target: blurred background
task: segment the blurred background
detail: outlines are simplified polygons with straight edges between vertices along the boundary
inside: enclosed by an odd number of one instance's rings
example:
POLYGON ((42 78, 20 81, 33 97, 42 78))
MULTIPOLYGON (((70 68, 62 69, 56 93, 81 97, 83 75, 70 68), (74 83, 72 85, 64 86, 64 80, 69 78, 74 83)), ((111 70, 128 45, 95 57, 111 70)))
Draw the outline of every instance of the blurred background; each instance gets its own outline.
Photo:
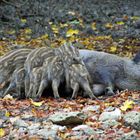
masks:
POLYGON ((80 48, 92 49, 102 51, 113 53, 123 56, 132 57, 140 48, 140 0, 1 0, 0 3, 0 55, 3 55, 7 51, 14 48, 26 46, 31 47, 40 47, 46 45, 51 45, 51 47, 57 47, 67 41, 75 43, 80 48))

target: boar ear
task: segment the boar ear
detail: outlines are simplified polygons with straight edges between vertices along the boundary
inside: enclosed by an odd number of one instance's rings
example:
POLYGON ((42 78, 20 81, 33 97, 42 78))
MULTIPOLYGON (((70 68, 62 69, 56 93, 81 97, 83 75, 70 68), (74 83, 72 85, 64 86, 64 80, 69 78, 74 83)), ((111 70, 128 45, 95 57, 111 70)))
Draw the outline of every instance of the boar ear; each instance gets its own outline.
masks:
POLYGON ((79 51, 76 45, 75 47, 71 42, 70 44, 70 48, 71 46, 72 51, 75 56, 79 56, 79 51))
POLYGON ((66 53, 65 44, 63 44, 60 48, 60 49, 62 56, 65 55, 66 55, 66 53))
POLYGON ((69 47, 67 43, 64 43, 64 52, 67 54, 71 53, 70 52, 70 51, 69 47))
POLYGON ((70 43, 67 43, 68 52, 67 52, 70 56, 74 56, 75 54, 74 48, 72 44, 73 43, 68 42, 70 43))
POLYGON ((80 54, 79 55, 79 50, 77 46, 74 46, 74 50, 76 55, 79 56, 80 54))

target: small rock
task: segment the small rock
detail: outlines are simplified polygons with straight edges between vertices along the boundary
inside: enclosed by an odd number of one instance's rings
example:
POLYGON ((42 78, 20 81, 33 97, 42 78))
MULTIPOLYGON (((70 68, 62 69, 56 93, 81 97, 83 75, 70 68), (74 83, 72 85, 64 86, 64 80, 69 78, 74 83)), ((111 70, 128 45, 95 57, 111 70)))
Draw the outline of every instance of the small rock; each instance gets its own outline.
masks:
POLYGON ((19 134, 20 133, 24 133, 28 132, 27 129, 27 128, 22 127, 18 129, 19 134))
POLYGON ((83 134, 92 135, 95 133, 94 129, 87 125, 80 125, 75 127, 71 130, 76 131, 83 131, 85 133, 83 134))
POLYGON ((114 111, 108 112, 104 112, 100 115, 99 119, 100 121, 113 120, 117 120, 121 118, 121 113, 120 109, 116 108, 114 111))
POLYGON ((106 108, 105 111, 108 112, 115 110, 115 107, 110 106, 106 108))
POLYGON ((95 112, 99 112, 100 108, 100 106, 98 105, 93 105, 95 106, 91 105, 83 108, 83 112, 87 112, 91 111, 95 112))
POLYGON ((45 125, 44 128, 45 129, 49 129, 57 131, 61 131, 62 132, 66 130, 68 128, 66 126, 62 126, 53 124, 49 125, 45 125))
POLYGON ((138 130, 140 130, 140 112, 135 111, 131 111, 127 113, 126 113, 123 118, 124 120, 124 122, 126 126, 130 126, 135 129, 138 130))
POLYGON ((39 123, 35 123, 37 124, 32 124, 32 125, 28 127, 28 131, 31 135, 36 134, 36 133, 41 127, 39 123))
POLYGON ((59 113, 56 113, 50 116, 48 120, 51 120, 53 123, 62 125, 75 124, 79 124, 83 122, 85 120, 86 116, 86 115, 80 112, 71 112, 67 113, 63 112, 65 113, 57 112, 59 113))
POLYGON ((55 130, 59 131, 57 130, 61 131, 61 132, 66 130, 68 128, 66 126, 54 125, 53 126, 52 124, 51 129, 55 130))
POLYGON ((138 138, 137 134, 135 130, 132 131, 128 133, 126 133, 122 136, 121 140, 138 140, 138 138))
POLYGON ((57 131, 56 130, 46 129, 41 129, 37 131, 36 134, 40 136, 43 136, 44 139, 52 139, 50 138, 54 139, 58 139, 60 140, 62 139, 57 136, 57 131))
POLYGON ((115 126, 119 124, 120 123, 115 120, 107 120, 103 122, 102 125, 102 126, 104 129, 109 128, 115 126))
POLYGON ((18 127, 25 127, 25 128, 29 126, 26 122, 20 119, 16 119, 18 120, 14 121, 13 125, 17 126, 18 127))

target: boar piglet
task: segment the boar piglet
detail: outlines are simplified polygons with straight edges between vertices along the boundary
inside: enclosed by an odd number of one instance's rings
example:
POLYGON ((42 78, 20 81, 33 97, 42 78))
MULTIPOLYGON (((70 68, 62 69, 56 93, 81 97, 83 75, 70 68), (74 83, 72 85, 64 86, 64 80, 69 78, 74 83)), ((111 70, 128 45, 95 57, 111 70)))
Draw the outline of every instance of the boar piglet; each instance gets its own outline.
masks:
POLYGON ((23 64, 23 66, 25 61, 27 57, 27 56, 31 51, 31 49, 15 49, 17 50, 13 50, 7 53, 3 56, 0 59, 0 84, 6 83, 5 84, 9 82, 7 79, 10 77, 11 77, 12 74, 16 68, 17 66, 18 68, 18 66, 23 64))
POLYGON ((69 91, 70 84, 69 83, 70 80, 69 75, 69 67, 73 64, 79 64, 84 65, 84 64, 80 56, 79 51, 77 48, 72 45, 72 43, 66 43, 60 47, 59 48, 59 49, 61 53, 63 63, 65 70, 66 86, 66 91, 69 91))
POLYGON ((9 91, 13 89, 16 89, 17 95, 18 93, 18 98, 24 98, 25 97, 22 91, 20 90, 24 89, 24 84, 25 74, 25 70, 23 66, 16 68, 12 75, 11 79, 10 84, 6 91, 4 92, 3 97, 8 94, 9 91))
POLYGON ((32 75, 32 70, 33 68, 42 66, 45 59, 50 56, 54 55, 55 57, 54 50, 51 48, 41 47, 43 48, 37 48, 30 52, 26 60, 24 65, 25 69, 25 75, 26 73, 25 80, 25 94, 28 94, 30 85, 30 79, 34 79, 32 77, 33 73, 32 75))
POLYGON ((43 90, 51 84, 53 91, 54 96, 55 98, 59 98, 58 88, 60 84, 60 82, 64 81, 64 69, 61 57, 57 56, 53 56, 48 58, 44 61, 43 65, 42 74, 41 81, 38 93, 37 92, 37 97, 41 97, 43 90))
POLYGON ((91 88, 90 87, 90 81, 89 74, 86 68, 84 68, 86 67, 80 64, 74 64, 70 66, 69 72, 70 82, 70 86, 73 90, 72 98, 76 98, 80 87, 81 88, 85 91, 85 92, 91 99, 96 98, 92 92, 91 88))
POLYGON ((27 95, 27 98, 36 98, 36 95, 39 88, 41 82, 42 72, 43 67, 35 67, 34 69, 33 67, 32 74, 32 78, 30 80, 30 84, 29 91, 27 95))

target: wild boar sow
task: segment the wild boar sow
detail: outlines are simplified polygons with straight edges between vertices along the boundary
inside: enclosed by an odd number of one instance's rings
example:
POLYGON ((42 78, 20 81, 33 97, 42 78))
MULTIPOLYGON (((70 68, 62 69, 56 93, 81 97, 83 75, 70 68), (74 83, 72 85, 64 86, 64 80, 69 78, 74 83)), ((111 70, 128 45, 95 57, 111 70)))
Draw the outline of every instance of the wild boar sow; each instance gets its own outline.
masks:
MULTIPOLYGON (((130 59, 107 53, 103 52, 94 51, 86 50, 79 50, 80 54, 81 58, 82 57, 88 71, 92 79, 92 84, 98 84, 103 85, 102 88, 105 87, 104 90, 106 93, 107 94, 113 94, 114 87, 124 90, 124 89, 133 90, 140 90, 140 53, 136 54, 136 55, 132 60, 130 59)), ((93 93, 95 88, 95 86, 93 89, 93 93)), ((100 94, 100 92, 97 93, 100 94)))

